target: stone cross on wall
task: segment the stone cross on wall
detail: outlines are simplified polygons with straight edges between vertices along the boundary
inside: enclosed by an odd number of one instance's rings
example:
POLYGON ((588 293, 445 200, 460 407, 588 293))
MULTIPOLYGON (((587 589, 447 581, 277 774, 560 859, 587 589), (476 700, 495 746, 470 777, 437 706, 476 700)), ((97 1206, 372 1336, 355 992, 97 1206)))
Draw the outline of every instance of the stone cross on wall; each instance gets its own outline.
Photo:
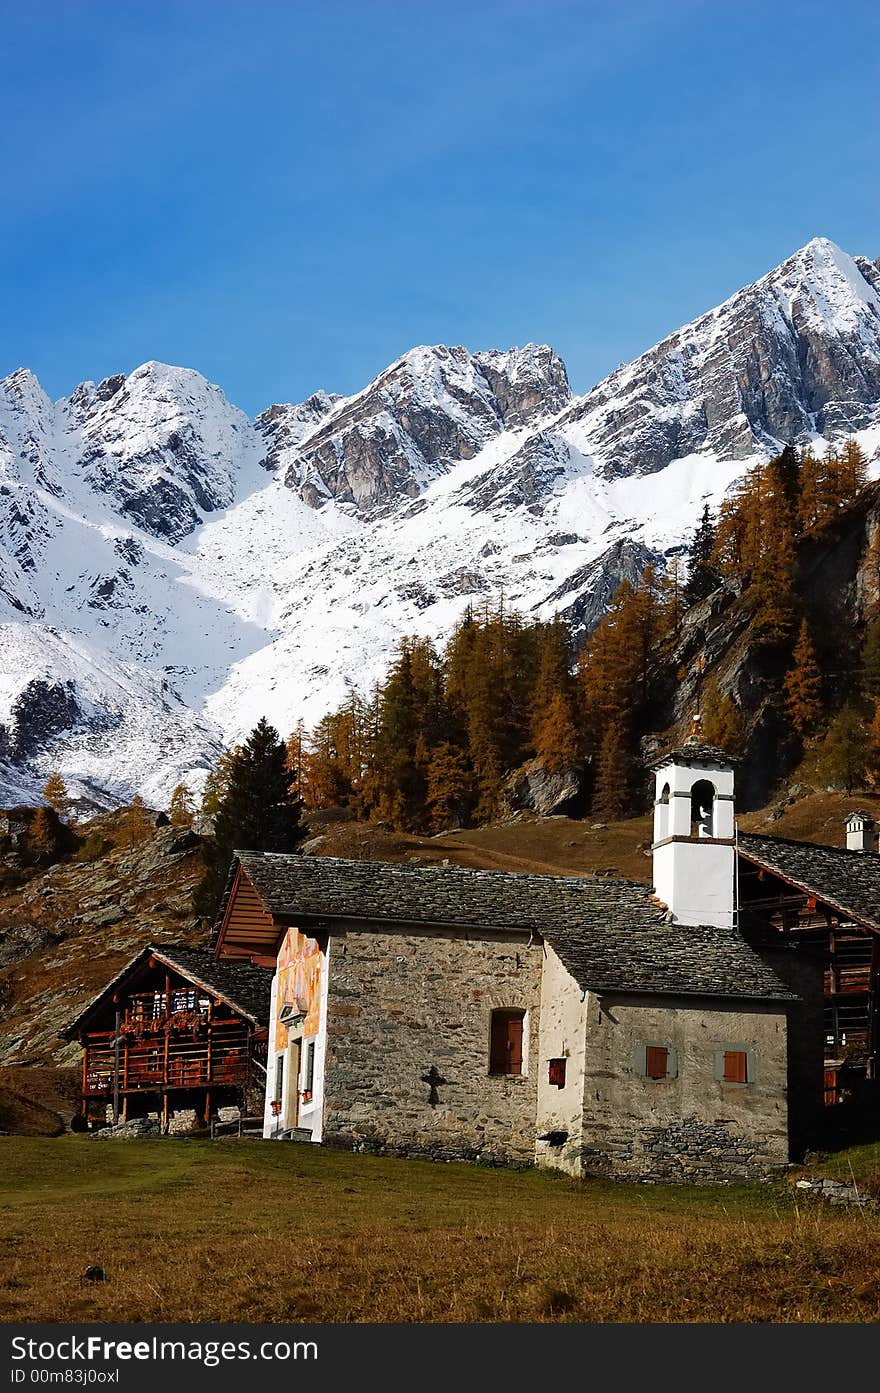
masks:
POLYGON ((433 1063, 426 1073, 421 1076, 421 1081, 429 1085, 429 1103, 432 1107, 437 1105, 440 1102, 437 1090, 438 1086, 446 1083, 447 1081, 439 1072, 433 1063))

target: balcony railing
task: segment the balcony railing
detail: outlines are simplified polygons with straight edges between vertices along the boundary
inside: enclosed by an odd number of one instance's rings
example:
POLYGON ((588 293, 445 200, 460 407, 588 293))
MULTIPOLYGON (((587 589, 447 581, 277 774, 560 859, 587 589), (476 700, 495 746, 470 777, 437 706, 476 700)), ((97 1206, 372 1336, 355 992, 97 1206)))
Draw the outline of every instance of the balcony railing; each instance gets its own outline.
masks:
POLYGON ((250 1082, 251 1045, 245 1028, 238 1022, 227 1022, 213 1027, 182 1032, 171 1030, 146 1034, 121 1034, 117 1053, 111 1031, 93 1037, 85 1043, 83 1090, 85 1095, 105 1096, 113 1092, 115 1082, 121 1093, 146 1089, 162 1089, 234 1086, 245 1086, 250 1082))

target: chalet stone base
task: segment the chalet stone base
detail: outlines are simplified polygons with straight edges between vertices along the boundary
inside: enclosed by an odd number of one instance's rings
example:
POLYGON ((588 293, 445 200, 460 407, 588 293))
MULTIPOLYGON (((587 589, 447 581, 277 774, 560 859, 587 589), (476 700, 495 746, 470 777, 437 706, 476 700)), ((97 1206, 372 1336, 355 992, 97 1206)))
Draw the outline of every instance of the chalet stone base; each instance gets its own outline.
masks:
POLYGON ((187 1135, 205 1130, 194 1109, 181 1109, 174 1112, 168 1126, 168 1135, 187 1135))
POLYGON ((585 1177, 615 1179, 664 1184, 711 1184, 765 1181, 784 1172, 788 1163, 771 1150, 758 1150, 754 1141, 740 1136, 722 1124, 703 1123, 693 1119, 684 1119, 663 1125, 643 1127, 630 1135, 610 1138, 598 1146, 582 1148, 582 1172, 585 1177))

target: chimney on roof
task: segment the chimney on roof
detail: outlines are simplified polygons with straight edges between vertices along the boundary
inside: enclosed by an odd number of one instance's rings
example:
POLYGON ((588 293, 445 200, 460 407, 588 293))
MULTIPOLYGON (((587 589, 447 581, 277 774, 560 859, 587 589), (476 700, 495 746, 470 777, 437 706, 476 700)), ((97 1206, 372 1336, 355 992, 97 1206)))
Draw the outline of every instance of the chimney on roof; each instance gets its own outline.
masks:
POLYGON ((870 815, 862 811, 855 811, 848 816, 845 823, 847 849, 860 852, 871 852, 876 850, 876 844, 875 821, 870 815))

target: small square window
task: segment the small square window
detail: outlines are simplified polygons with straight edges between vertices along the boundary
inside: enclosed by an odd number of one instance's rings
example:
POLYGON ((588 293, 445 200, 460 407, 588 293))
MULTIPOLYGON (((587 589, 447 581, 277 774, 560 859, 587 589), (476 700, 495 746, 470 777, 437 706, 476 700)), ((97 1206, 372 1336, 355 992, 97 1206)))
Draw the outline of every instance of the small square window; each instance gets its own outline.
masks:
POLYGON ((656 1081, 678 1078, 678 1052, 670 1045, 641 1042, 634 1042, 631 1055, 633 1072, 643 1078, 656 1081))
POLYGON ((725 1050, 723 1054, 723 1065, 722 1078, 724 1082, 741 1083, 748 1083, 748 1055, 746 1050, 725 1050))

